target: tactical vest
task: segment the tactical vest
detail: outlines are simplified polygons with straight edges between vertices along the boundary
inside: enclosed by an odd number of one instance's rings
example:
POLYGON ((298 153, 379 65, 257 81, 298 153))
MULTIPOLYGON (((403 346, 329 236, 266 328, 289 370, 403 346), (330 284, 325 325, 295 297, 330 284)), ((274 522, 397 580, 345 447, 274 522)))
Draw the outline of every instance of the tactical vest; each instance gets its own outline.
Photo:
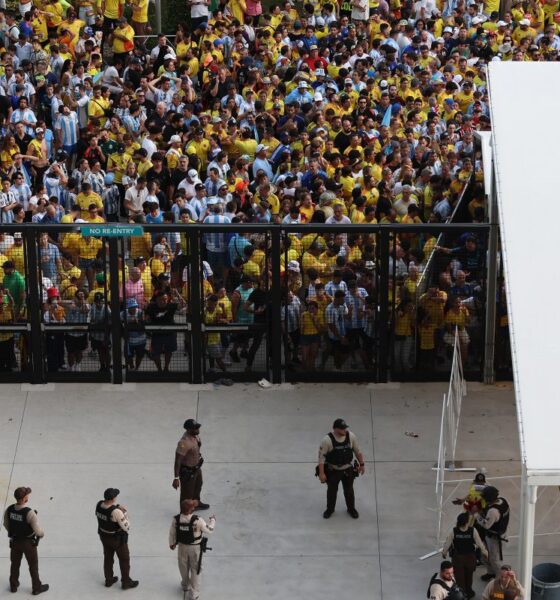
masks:
POLYGON ((102 507, 102 501, 98 501, 95 512, 98 522, 98 533, 110 534, 112 535, 122 530, 121 529, 120 525, 112 520, 112 513, 119 505, 113 505, 108 508, 102 507))
POLYGON ((488 530, 500 536, 506 533, 509 522, 510 514, 510 508, 508 503, 505 499, 501 497, 497 499, 500 501, 498 504, 494 504, 486 509, 486 515, 490 508, 495 508, 500 512, 500 517, 488 530))
POLYGON ((27 507, 17 510, 14 505, 10 505, 7 510, 8 524, 8 534, 10 538, 17 539, 29 538, 34 536, 34 531, 27 521, 27 514, 32 510, 27 507))
POLYGON ((353 457, 353 450, 351 445, 349 432, 347 430, 344 442, 338 442, 332 433, 328 434, 331 440, 333 446, 332 450, 328 452, 325 458, 328 464, 339 467, 351 464, 353 457))
POLYGON ((453 530, 454 537, 453 538, 453 555, 466 555, 475 553, 474 534, 474 529, 470 526, 465 532, 456 527, 453 530))
POLYGON ((192 516, 189 522, 185 523, 180 521, 180 514, 175 516, 176 528, 176 541, 181 544, 192 545, 202 538, 202 533, 195 538, 195 533, 194 526, 199 517, 195 515, 192 516))

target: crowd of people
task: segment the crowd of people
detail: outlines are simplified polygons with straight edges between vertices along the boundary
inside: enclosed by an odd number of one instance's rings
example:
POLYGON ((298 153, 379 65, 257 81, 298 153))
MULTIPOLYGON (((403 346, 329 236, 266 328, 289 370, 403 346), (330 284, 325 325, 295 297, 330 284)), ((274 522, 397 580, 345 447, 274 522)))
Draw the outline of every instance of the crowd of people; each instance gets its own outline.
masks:
MULTIPOLYGON (((20 15, 0 11, 1 223, 80 224, 125 221, 136 224, 215 223, 232 232, 204 234, 203 318, 206 325, 261 324, 263 330, 231 336, 209 332, 205 346, 211 365, 223 370, 243 359, 249 371, 262 341, 267 318, 270 278, 269 241, 265 234, 242 235, 235 224, 328 224, 330 234, 291 234, 283 238, 283 320, 287 363, 310 370, 323 368, 332 357, 334 368, 374 366, 378 299, 375 288, 378 243, 375 236, 352 233, 351 224, 443 223, 452 215, 467 184, 471 190, 464 212, 472 223, 485 221, 485 203, 480 159, 475 150, 473 132, 490 128, 486 75, 488 62, 510 60, 555 60, 560 47, 558 2, 514 2, 509 12, 496 1, 408 2, 377 0, 262 5, 254 0, 189 1, 190 17, 172 36, 150 35, 147 0, 90 2, 36 1, 19 4, 20 15)), ((484 240, 468 232, 439 244, 436 236, 401 233, 391 245, 393 369, 407 373, 419 362, 429 367, 445 359, 457 326, 464 361, 477 360, 484 277, 484 240), (418 286, 433 254, 438 268, 427 285, 418 286)), ((41 234, 39 248, 43 295, 43 319, 46 323, 101 324, 110 317, 104 241, 74 232, 41 234)), ((134 323, 173 324, 176 314, 189 314, 188 243, 185 233, 148 233, 131 241, 123 260, 121 319, 134 323)), ((21 235, 3 232, 0 243, 4 277, 0 324, 25 320, 25 259, 21 235)), ((109 343, 105 332, 78 330, 49 336, 49 370, 78 369, 90 343, 102 369, 109 368, 109 343)), ((178 347, 175 333, 161 333, 147 337, 140 327, 127 338, 128 368, 138 369, 147 355, 164 371, 178 347)), ((14 363, 14 345, 20 345, 22 367, 25 361, 24 338, 4 331, 0 333, 0 369, 9 370, 14 363)))

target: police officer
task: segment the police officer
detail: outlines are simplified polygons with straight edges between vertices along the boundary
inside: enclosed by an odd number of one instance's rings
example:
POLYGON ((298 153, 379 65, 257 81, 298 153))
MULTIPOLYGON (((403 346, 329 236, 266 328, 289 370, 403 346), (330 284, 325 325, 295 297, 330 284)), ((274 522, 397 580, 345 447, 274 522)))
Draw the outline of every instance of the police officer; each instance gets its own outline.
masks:
POLYGON ((18 487, 13 494, 17 502, 9 506, 4 512, 3 523, 8 532, 11 550, 10 555, 11 564, 10 575, 10 589, 12 593, 16 593, 19 586, 19 575, 22 556, 27 560, 32 581, 32 595, 38 595, 48 590, 50 585, 42 583, 39 576, 37 547, 39 539, 43 538, 44 532, 39 525, 36 511, 27 506, 32 489, 28 487, 18 487))
POLYGON ((502 556, 502 540, 506 533, 509 522, 510 512, 510 508, 508 502, 503 498, 499 496, 499 490, 493 486, 486 486, 482 492, 482 496, 488 505, 482 511, 475 505, 471 510, 475 516, 475 524, 482 529, 485 534, 485 542, 487 547, 488 553, 487 573, 480 578, 484 581, 488 581, 494 578, 500 571, 502 556))
POLYGON ((193 513, 197 506, 197 500, 186 499, 181 502, 181 512, 173 518, 169 533, 169 545, 172 551, 178 546, 178 566, 182 578, 181 583, 183 591, 187 592, 187 600, 199 600, 201 556, 203 537, 203 533, 213 533, 216 519, 214 515, 210 516, 208 524, 201 518, 193 513))
POLYGON ((104 500, 99 501, 96 506, 95 512, 98 522, 98 532, 103 546, 104 556, 104 564, 105 586, 110 587, 119 580, 113 573, 114 554, 117 555, 121 572, 122 589, 130 589, 139 586, 139 581, 130 579, 130 557, 128 545, 128 534, 130 527, 126 507, 117 503, 117 498, 121 491, 115 488, 107 488, 104 493, 104 500))
POLYGON ((323 514, 324 519, 329 519, 335 509, 338 488, 340 481, 342 484, 348 512, 355 520, 360 516, 355 507, 353 484, 356 474, 352 462, 355 455, 358 460, 358 473, 363 474, 365 470, 364 458, 358 447, 356 436, 350 431, 344 419, 338 417, 333 424, 333 431, 327 434, 322 440, 319 451, 318 475, 321 483, 327 483, 327 507, 323 514))
POLYGON ((468 598, 474 597, 475 593, 472 588, 473 575, 477 564, 476 549, 478 548, 483 556, 487 559, 487 551, 476 529, 470 525, 471 516, 466 511, 458 515, 456 525, 449 534, 443 547, 442 553, 443 559, 447 558, 447 553, 451 554, 455 579, 458 586, 466 592, 468 598))
POLYGON ((178 443, 175 456, 173 488, 176 489, 180 486, 180 502, 186 499, 193 499, 199 501, 196 510, 205 510, 211 506, 200 501, 200 495, 203 481, 201 467, 203 463, 203 459, 200 453, 201 441, 199 435, 201 424, 194 419, 187 419, 184 424, 185 432, 178 443))

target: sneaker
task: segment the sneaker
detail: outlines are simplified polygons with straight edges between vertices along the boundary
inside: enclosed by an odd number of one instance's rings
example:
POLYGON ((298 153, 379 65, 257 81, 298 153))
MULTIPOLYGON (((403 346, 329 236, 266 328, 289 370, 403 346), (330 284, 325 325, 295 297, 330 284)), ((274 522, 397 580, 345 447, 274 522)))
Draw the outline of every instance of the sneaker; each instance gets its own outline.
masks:
POLYGON ((357 519, 359 518, 359 514, 357 510, 355 509, 348 509, 347 511, 353 519, 357 519))
POLYGON ((118 577, 117 576, 113 576, 113 577, 105 582, 105 587, 110 587, 118 581, 118 577))
POLYGON ((206 503, 200 502, 199 503, 195 510, 206 510, 210 508, 210 505, 206 503))
POLYGON ((326 509, 323 514, 323 518, 327 519, 330 518, 334 511, 326 509))
POLYGON ((122 585, 122 589, 130 589, 138 587, 139 583, 139 581, 137 580, 130 580, 126 582, 123 582, 122 585))
POLYGON ((49 590, 49 585, 47 584, 42 584, 38 589, 33 591, 32 594, 33 595, 38 595, 49 590))
POLYGON ((481 576, 480 579, 483 581, 487 582, 495 578, 496 577, 495 574, 487 573, 486 574, 481 576))

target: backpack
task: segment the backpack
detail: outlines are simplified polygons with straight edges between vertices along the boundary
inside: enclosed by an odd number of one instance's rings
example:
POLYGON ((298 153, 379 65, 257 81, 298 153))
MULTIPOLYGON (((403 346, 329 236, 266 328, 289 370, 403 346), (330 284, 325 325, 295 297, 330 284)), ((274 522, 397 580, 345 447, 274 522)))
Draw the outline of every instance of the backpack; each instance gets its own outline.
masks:
POLYGON ((467 597, 464 591, 454 582, 450 586, 438 577, 438 573, 437 572, 431 577, 427 592, 427 598, 430 599, 430 589, 432 584, 436 583, 448 591, 448 596, 447 594, 446 600, 467 600, 467 597))

